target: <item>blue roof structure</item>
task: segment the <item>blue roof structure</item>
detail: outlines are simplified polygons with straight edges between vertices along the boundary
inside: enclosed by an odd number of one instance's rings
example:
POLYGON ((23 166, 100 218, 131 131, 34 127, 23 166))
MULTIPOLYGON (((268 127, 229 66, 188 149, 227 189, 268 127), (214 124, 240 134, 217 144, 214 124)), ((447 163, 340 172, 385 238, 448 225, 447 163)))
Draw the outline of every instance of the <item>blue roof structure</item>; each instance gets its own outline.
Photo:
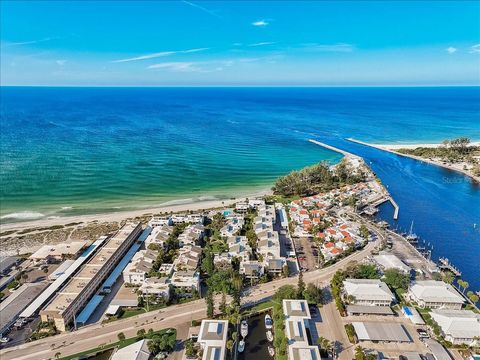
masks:
POLYGON ((408 316, 412 316, 413 315, 409 307, 405 306, 403 306, 403 310, 404 314, 408 316))
POLYGON ((100 295, 96 295, 92 297, 92 298, 87 304, 81 312, 76 318, 76 323, 80 325, 84 325, 86 323, 97 307, 102 301, 104 297, 104 296, 100 295))

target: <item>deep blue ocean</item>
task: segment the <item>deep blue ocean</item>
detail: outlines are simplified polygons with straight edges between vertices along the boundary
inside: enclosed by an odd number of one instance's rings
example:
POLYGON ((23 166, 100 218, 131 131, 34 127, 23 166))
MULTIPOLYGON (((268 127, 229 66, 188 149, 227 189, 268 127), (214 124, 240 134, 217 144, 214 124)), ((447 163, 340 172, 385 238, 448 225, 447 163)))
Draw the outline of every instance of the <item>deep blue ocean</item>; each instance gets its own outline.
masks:
MULTIPOLYGON (((121 88, 53 88, 1 87, 0 165, 2 222, 33 218, 113 211, 156 206, 167 203, 229 197, 256 192, 270 187, 275 178, 292 170, 323 160, 335 163, 341 156, 308 142, 311 137, 364 156, 400 205, 400 219, 394 225, 407 229, 415 217, 415 232, 434 246, 433 257, 447 256, 464 272, 464 276, 476 289, 480 289, 480 187, 463 175, 344 141, 348 137, 375 143, 427 143, 462 136, 480 141, 480 88, 121 88)), ((386 205, 380 215, 391 222, 391 211, 386 205)))

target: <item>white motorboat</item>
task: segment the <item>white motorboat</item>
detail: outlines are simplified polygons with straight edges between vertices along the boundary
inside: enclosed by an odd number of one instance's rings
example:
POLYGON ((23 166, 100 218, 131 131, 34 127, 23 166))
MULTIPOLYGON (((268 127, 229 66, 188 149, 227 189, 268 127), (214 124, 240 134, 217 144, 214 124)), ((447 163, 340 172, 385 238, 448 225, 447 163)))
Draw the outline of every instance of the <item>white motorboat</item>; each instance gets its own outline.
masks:
POLYGON ((245 347, 245 342, 244 340, 240 340, 238 347, 238 352, 241 353, 244 351, 245 347))
POLYGON ((267 340, 270 342, 274 341, 273 340, 273 335, 271 331, 269 329, 266 333, 267 340))
POLYGON ((246 320, 242 320, 241 323, 241 328, 240 332, 242 337, 245 338, 248 334, 248 324, 246 320))
POLYGON ((267 330, 272 329, 273 326, 273 322, 271 316, 268 314, 266 314, 265 317, 265 326, 267 330))
POLYGON ((272 346, 268 346, 268 351, 269 355, 273 357, 275 353, 274 348, 272 346))

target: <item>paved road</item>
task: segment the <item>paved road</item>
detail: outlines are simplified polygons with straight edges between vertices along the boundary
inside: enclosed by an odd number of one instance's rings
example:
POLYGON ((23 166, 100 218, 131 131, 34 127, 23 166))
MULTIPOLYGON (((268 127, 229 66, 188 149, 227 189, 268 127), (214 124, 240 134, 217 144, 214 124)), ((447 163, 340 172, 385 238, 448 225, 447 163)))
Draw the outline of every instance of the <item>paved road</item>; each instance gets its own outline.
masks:
MULTIPOLYGON (((48 359, 53 359, 56 353, 60 352, 61 356, 65 356, 88 350, 99 346, 103 346, 117 341, 117 334, 123 332, 127 338, 134 336, 140 328, 157 330, 169 327, 177 327, 192 320, 206 318, 206 308, 204 300, 200 299, 189 303, 172 306, 167 308, 104 324, 95 324, 86 326, 74 332, 70 332, 9 348, 0 351, 1 360, 48 359)), ((369 243, 364 249, 350 256, 327 268, 304 273, 304 282, 322 283, 326 284, 336 271, 350 261, 359 261, 370 254, 377 243, 369 243)), ((271 297, 279 287, 288 284, 295 285, 298 277, 291 277, 277 280, 250 288, 245 290, 242 299, 242 305, 249 305, 261 302, 271 297)))

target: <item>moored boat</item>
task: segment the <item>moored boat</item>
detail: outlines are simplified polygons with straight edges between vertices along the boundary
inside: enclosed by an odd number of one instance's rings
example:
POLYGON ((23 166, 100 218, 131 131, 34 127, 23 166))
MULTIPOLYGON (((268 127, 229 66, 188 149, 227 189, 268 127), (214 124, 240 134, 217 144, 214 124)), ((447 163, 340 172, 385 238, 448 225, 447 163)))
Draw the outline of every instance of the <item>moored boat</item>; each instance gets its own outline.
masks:
POLYGON ((272 346, 268 346, 268 351, 269 355, 273 357, 275 353, 274 348, 272 346))
POLYGON ((274 341, 273 340, 273 335, 271 331, 269 329, 266 333, 267 340, 270 342, 274 341))
POLYGON ((241 353, 244 351, 245 347, 245 342, 244 340, 240 340, 238 347, 238 352, 241 353))
POLYGON ((243 338, 245 338, 248 334, 248 324, 246 320, 242 320, 241 323, 241 328, 240 332, 243 338))
POLYGON ((265 317, 265 325, 266 329, 272 329, 273 325, 273 322, 271 316, 268 314, 266 314, 265 317))

